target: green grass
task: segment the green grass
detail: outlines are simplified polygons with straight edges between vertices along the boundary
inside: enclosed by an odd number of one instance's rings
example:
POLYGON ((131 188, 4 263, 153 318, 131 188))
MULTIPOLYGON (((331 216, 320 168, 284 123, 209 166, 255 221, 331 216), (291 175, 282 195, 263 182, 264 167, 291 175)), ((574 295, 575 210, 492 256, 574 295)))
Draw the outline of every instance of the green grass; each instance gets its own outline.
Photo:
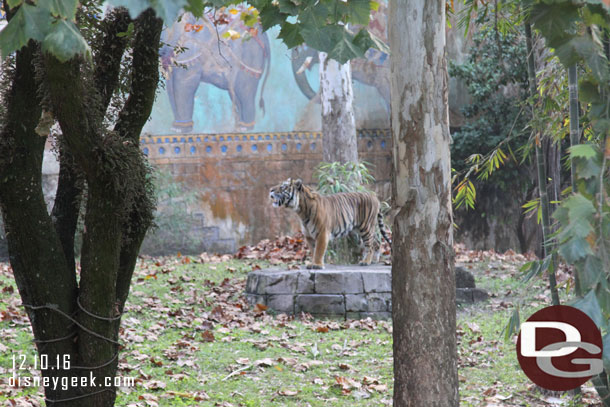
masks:
MULTIPOLYGON (((242 297, 246 275, 254 267, 265 267, 263 262, 227 260, 219 263, 199 262, 197 258, 182 257, 178 258, 148 259, 141 261, 135 274, 122 327, 121 341, 125 346, 121 354, 119 377, 135 377, 136 386, 121 388, 116 405, 203 406, 368 406, 390 405, 392 397, 392 339, 390 322, 317 321, 248 310, 242 297)), ((494 296, 487 303, 459 307, 458 314, 459 368, 461 405, 543 405, 544 396, 534 390, 518 365, 512 340, 505 343, 502 331, 514 306, 519 303, 523 319, 545 304, 544 281, 538 279, 528 288, 519 283, 518 262, 492 259, 465 264, 475 274, 477 285, 490 291, 494 296)), ((5 348, 0 355, 0 376, 8 378, 12 354, 34 353, 29 325, 23 324, 23 312, 20 320, 0 320, 0 330, 5 348)), ((0 275, 0 311, 15 312, 20 302, 11 274, 4 270, 0 275)), ((4 380, 0 387, 0 404, 12 399, 25 402, 25 397, 40 394, 38 389, 9 389, 4 380)))

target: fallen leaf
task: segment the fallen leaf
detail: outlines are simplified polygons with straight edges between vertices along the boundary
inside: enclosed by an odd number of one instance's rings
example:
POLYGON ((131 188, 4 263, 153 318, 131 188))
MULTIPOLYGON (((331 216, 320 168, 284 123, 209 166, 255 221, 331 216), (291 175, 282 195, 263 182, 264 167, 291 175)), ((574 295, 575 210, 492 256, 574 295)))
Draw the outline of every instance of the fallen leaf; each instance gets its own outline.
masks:
POLYGON ((213 342, 215 341, 215 337, 213 333, 211 331, 207 330, 205 331, 203 331, 201 336, 204 342, 213 342))
POLYGON ((278 394, 282 396, 296 396, 298 393, 299 392, 295 390, 285 389, 287 390, 282 390, 278 391, 278 394))

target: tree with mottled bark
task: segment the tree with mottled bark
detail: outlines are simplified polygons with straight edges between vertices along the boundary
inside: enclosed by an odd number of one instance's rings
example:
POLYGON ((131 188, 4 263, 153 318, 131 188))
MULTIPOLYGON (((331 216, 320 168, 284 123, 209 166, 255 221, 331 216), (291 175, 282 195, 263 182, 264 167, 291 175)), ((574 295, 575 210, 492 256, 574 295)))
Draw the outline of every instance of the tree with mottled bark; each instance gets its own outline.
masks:
POLYGON ((393 226, 392 263, 393 344, 394 356, 394 406, 458 406, 458 394, 455 287, 453 251, 451 193, 450 138, 448 120, 448 80, 445 50, 445 0, 390 0, 389 19, 389 36, 391 52, 391 115, 393 146, 393 195, 397 214, 393 226))
POLYGON ((319 52, 319 60, 320 94, 322 113, 323 159, 326 163, 336 162, 345 163, 350 162, 354 163, 358 161, 357 138, 353 105, 353 88, 350 61, 342 64, 328 57, 327 53, 319 52))

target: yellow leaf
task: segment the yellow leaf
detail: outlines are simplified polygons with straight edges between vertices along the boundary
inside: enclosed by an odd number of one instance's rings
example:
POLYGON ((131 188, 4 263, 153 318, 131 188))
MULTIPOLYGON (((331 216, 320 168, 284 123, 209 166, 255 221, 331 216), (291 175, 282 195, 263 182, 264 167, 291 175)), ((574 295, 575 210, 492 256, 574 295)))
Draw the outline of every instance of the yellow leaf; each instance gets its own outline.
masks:
POLYGON ((240 38, 241 37, 240 33, 237 32, 231 29, 230 28, 227 32, 231 40, 235 40, 240 38))

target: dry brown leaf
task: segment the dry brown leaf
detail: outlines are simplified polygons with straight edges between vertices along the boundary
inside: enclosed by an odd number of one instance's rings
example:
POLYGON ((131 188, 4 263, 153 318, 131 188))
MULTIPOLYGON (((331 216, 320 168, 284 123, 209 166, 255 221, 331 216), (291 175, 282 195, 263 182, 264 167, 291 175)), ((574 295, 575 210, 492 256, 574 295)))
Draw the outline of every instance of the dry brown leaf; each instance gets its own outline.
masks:
POLYGON ((207 330, 203 332, 202 333, 201 335, 204 342, 213 342, 215 341, 215 337, 213 333, 211 331, 207 330))
POLYGON ((268 308, 269 307, 263 304, 257 303, 254 308, 254 312, 259 313, 261 313, 267 310, 268 308))
POLYGON ((265 359, 256 360, 254 363, 255 366, 265 367, 269 367, 273 365, 274 363, 273 359, 269 358, 263 358, 265 359))

